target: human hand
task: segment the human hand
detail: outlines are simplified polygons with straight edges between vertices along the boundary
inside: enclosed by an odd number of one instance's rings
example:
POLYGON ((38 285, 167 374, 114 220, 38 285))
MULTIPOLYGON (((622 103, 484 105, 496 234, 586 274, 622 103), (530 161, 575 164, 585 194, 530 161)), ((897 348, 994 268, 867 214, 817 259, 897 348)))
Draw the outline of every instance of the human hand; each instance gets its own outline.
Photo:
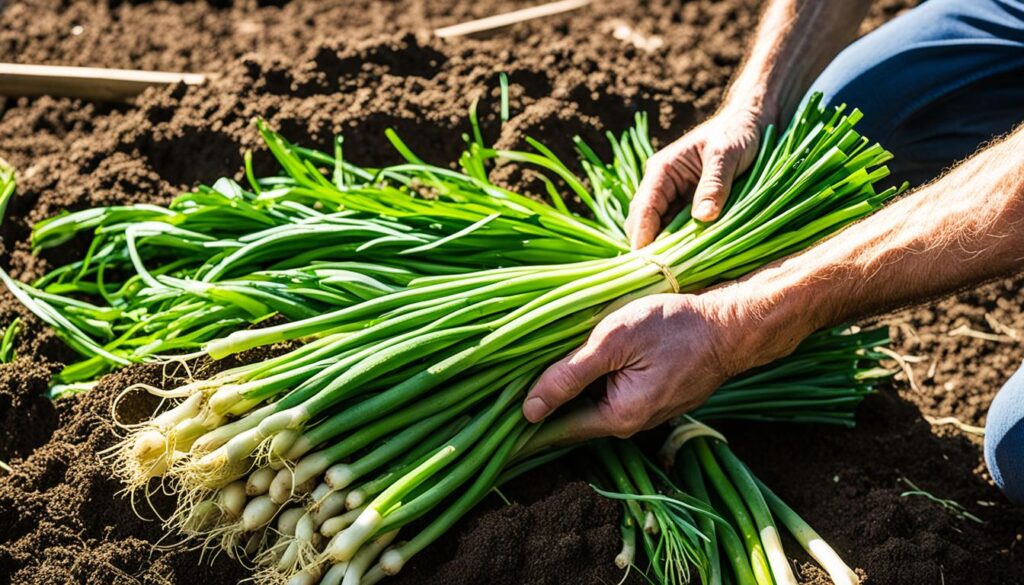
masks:
POLYGON ((766 124, 767 115, 755 108, 726 106, 712 117, 653 155, 646 165, 646 171, 639 187, 631 202, 625 228, 633 248, 638 249, 653 241, 663 226, 683 205, 692 196, 692 217, 702 221, 712 221, 718 218, 727 200, 734 178, 748 168, 756 157, 761 132, 766 124))
POLYGON ((802 337, 814 330, 793 319, 783 320, 785 330, 765 315, 758 301, 745 301, 733 288, 714 289, 701 295, 666 294, 654 295, 630 303, 602 320, 582 347, 546 370, 528 394, 522 410, 528 420, 537 422, 577 396, 594 381, 606 375, 605 389, 592 401, 580 402, 579 407, 559 416, 557 442, 574 442, 601 436, 627 437, 639 431, 648 429, 697 407, 725 381, 736 374, 791 352, 802 337))

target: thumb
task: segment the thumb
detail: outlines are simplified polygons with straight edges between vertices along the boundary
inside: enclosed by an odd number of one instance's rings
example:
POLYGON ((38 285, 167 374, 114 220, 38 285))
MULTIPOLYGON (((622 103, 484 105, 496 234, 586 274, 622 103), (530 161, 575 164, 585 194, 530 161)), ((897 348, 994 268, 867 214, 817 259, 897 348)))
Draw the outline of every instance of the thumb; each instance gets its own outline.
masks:
POLYGON ((692 210, 692 216, 701 221, 713 221, 718 218, 729 196, 733 181, 740 159, 740 153, 736 150, 730 149, 724 150, 709 146, 705 150, 701 176, 694 194, 692 210))
POLYGON ((612 369, 604 351, 598 346, 589 342, 578 350, 547 368, 530 391, 523 405, 523 413, 530 422, 538 422, 555 410, 576 396, 591 383, 612 369))

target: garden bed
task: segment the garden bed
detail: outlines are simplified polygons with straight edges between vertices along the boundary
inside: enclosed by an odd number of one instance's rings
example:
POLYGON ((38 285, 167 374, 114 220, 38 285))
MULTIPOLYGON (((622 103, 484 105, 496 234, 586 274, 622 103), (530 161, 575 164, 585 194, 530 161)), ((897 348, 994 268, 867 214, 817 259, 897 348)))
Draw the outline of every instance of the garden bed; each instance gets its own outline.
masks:
MULTIPOLYGON (((336 132, 346 132, 346 156, 371 166, 397 160, 382 131, 395 127, 414 150, 437 162, 452 160, 463 145, 449 138, 469 129, 464 114, 474 96, 495 95, 498 71, 509 74, 512 118, 499 134, 494 99, 483 99, 484 131, 502 146, 520 146, 527 135, 567 151, 572 133, 600 144, 599 129, 623 130, 638 110, 650 112, 654 136, 665 143, 712 112, 750 37, 759 3, 741 0, 656 1, 627 7, 607 1, 574 14, 518 26, 481 40, 437 41, 429 29, 529 4, 515 1, 374 3, 370 2, 56 2, 9 2, 0 9, 0 61, 216 72, 208 86, 149 90, 129 106, 46 98, 0 101, 0 156, 19 169, 19 190, 1 230, 0 260, 16 279, 30 280, 67 258, 31 255, 27 237, 32 223, 63 210, 113 203, 165 202, 181 189, 240 172, 243 151, 259 144, 250 120, 260 115, 293 141, 326 146, 336 132)), ((924 357, 913 365, 914 385, 903 374, 863 404, 857 430, 734 424, 725 428, 737 453, 874 584, 1024 583, 1024 512, 1009 505, 990 483, 982 462, 980 438, 951 426, 931 426, 924 417, 955 417, 969 425, 982 425, 987 405, 1021 359, 1024 337, 1023 279, 1002 280, 958 296, 880 318, 892 327, 897 352, 924 357), (902 478, 963 505, 986 524, 957 518, 923 497, 902 497, 902 478)), ((249 574, 234 561, 161 542, 162 531, 144 502, 131 503, 97 454, 116 440, 109 414, 112 397, 129 384, 180 374, 142 365, 105 377, 93 393, 54 404, 41 397, 50 375, 74 356, 6 292, 0 293, 0 326, 21 315, 25 322, 15 363, 0 365, 0 459, 14 470, 0 473, 0 583, 235 583, 249 574)), ((414 560, 392 583, 617 583, 623 575, 611 562, 618 549, 618 506, 593 493, 573 465, 556 464, 525 476, 488 499, 441 543, 414 560)), ((148 414, 156 404, 140 395, 123 402, 117 415, 125 422, 148 414)), ((876 5, 869 27, 876 25, 913 1, 876 5)), ((796 559, 806 580, 825 583, 824 576, 803 559, 796 559)), ((507 175, 498 179, 529 190, 530 177, 507 175)), ((264 153, 255 164, 272 164, 264 153)))

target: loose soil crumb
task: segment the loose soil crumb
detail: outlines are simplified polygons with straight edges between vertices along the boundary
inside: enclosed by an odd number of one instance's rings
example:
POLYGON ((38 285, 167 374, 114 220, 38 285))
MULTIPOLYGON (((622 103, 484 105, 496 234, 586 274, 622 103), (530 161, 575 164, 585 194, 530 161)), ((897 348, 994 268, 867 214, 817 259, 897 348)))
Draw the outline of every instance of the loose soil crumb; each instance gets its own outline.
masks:
MULTIPOLYGON (((652 0, 636 4, 602 1, 579 13, 513 27, 489 38, 443 42, 430 38, 429 29, 534 3, 525 1, 277 2, 268 0, 152 2, 30 0, 0 5, 0 61, 211 72, 217 75, 207 86, 149 90, 130 104, 111 105, 52 98, 0 100, 0 155, 18 168, 19 188, 0 232, 0 263, 17 278, 31 279, 74 256, 74 249, 32 255, 28 239, 31 223, 65 210, 112 203, 165 202, 181 189, 239 173, 244 150, 255 148, 257 165, 271 165, 250 122, 260 115, 294 141, 324 148, 337 132, 346 132, 346 154, 363 165, 397 161, 382 131, 394 127, 416 152, 434 162, 450 162, 463 145, 455 138, 469 129, 464 113, 479 95, 484 133, 500 146, 520 146, 529 134, 571 159, 570 135, 578 134, 600 147, 604 129, 622 130, 638 110, 650 113, 655 139, 663 144, 712 113, 749 40, 759 10, 756 0, 652 0), (509 74, 513 119, 499 131, 496 85, 499 71, 509 74), (613 33, 624 24, 633 35, 619 40, 613 33), (658 37, 660 47, 632 41, 658 37)), ((978 426, 994 394, 1023 357, 1024 315, 1018 277, 881 319, 892 326, 898 351, 925 357, 913 365, 917 391, 901 378, 864 404, 857 430, 738 425, 726 428, 737 451, 874 584, 1024 583, 1021 548, 1024 514, 1007 503, 985 476, 978 439, 949 427, 930 427, 922 416, 953 416, 978 426), (988 522, 981 526, 955 518, 922 498, 902 498, 902 476, 943 498, 954 499, 988 522), (962 327, 1005 337, 993 342, 962 334, 962 327)), ((160 522, 139 520, 98 454, 117 439, 109 417, 110 400, 133 381, 159 381, 159 368, 137 366, 105 378, 92 394, 54 404, 41 397, 49 376, 74 356, 5 292, 0 293, 0 327, 19 315, 25 320, 16 362, 0 366, 0 458, 15 470, 0 479, 0 583, 234 583, 248 575, 235 562, 162 546, 160 522)), ((618 549, 618 506, 595 495, 572 465, 557 465, 519 479, 502 491, 511 505, 493 495, 438 544, 414 559, 394 583, 617 583, 622 575, 611 562, 618 549)), ((132 395, 119 408, 122 422, 141 417, 155 406, 153 399, 132 395)), ((865 31, 917 2, 889 0, 877 3, 865 31)), ((496 179, 529 190, 531 179, 498 169, 496 179)), ((828 580, 799 555, 801 572, 813 584, 828 580)), ((157 510, 170 503, 155 496, 157 510)))
MULTIPOLYGON (((405 585, 447 585, 451 583, 486 583, 496 585, 586 583, 618 583, 622 578, 611 562, 621 546, 618 525, 621 505, 597 496, 587 484, 579 480, 579 474, 561 471, 551 464, 501 490, 515 501, 507 505, 498 496, 491 496, 488 502, 463 523, 462 527, 432 549, 431 553, 416 557, 393 582, 405 585)), ((640 583, 634 579, 626 582, 640 583)))

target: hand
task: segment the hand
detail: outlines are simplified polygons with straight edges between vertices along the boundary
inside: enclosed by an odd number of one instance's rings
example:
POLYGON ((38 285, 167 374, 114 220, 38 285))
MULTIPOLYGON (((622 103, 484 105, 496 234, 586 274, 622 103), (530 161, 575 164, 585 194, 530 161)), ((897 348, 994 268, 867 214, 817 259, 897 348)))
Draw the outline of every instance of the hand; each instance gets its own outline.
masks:
POLYGON ((632 246, 636 249, 645 246, 654 240, 662 227, 662 221, 670 219, 692 194, 692 217, 702 221, 712 221, 718 218, 725 204, 735 177, 747 169, 755 159, 766 116, 755 109, 726 106, 712 117, 657 153, 648 161, 645 174, 631 203, 625 227, 632 246))
POLYGON ((607 374, 606 389, 596 400, 568 414, 560 425, 572 437, 562 437, 559 441, 577 441, 607 435, 626 437, 696 408, 726 380, 746 369, 767 361, 760 350, 751 351, 760 319, 745 317, 744 305, 732 303, 723 288, 700 295, 660 294, 634 301, 602 320, 582 347, 546 370, 529 393, 523 408, 525 417, 535 423, 572 399, 593 382, 607 374))

